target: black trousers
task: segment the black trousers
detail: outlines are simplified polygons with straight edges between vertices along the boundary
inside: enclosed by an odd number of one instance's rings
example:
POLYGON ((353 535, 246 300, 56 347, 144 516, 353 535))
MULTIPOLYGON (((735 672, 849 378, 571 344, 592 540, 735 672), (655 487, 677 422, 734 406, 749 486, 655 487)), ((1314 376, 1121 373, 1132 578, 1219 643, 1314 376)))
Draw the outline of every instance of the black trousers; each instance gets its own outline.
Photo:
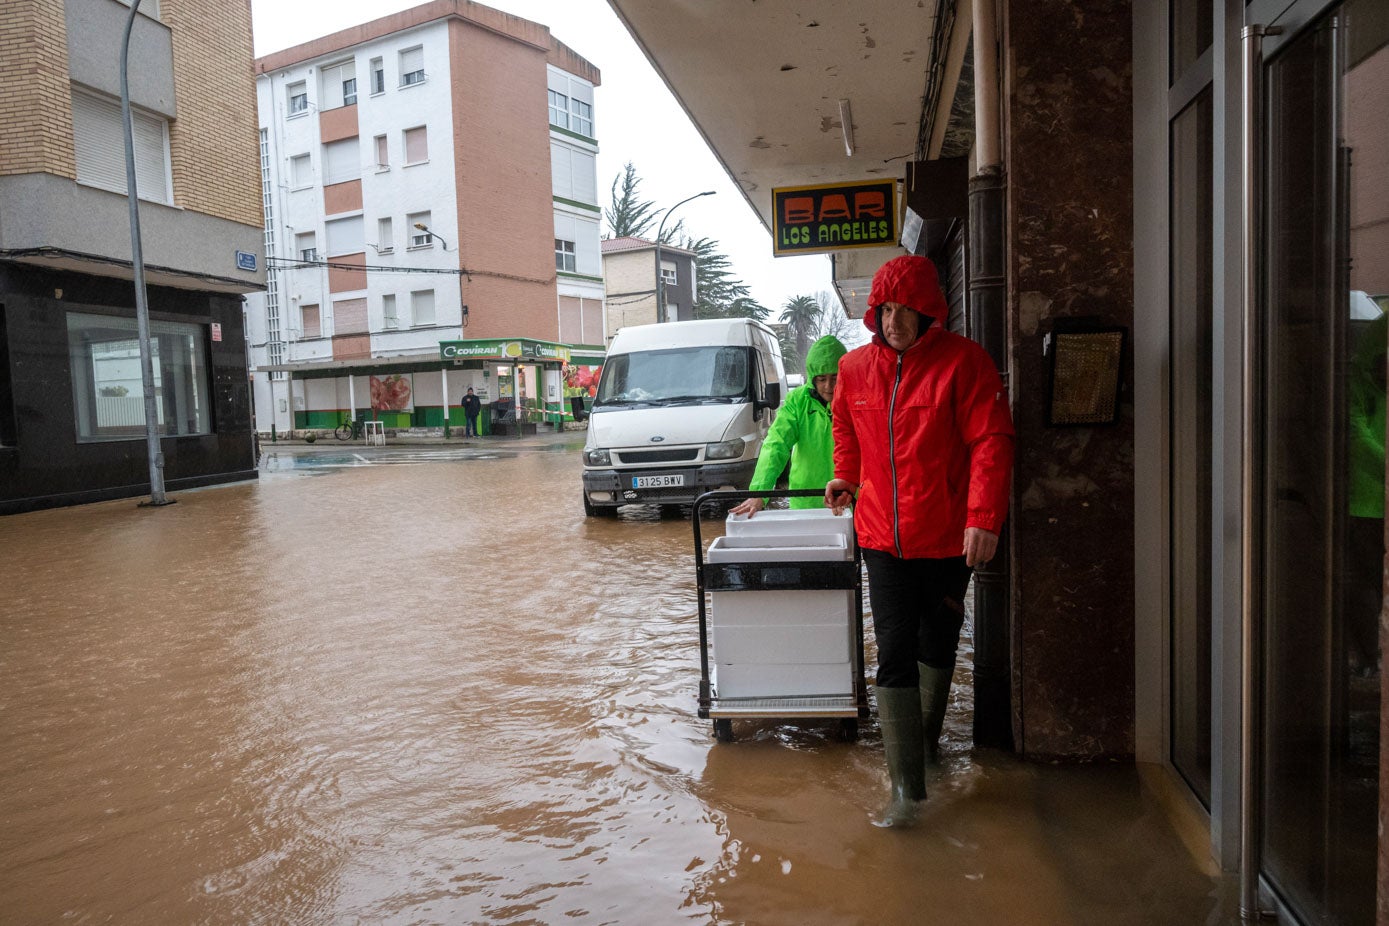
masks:
POLYGON ((902 559, 882 551, 865 549, 861 552, 868 571, 869 593, 878 652, 877 685, 884 687, 915 687, 919 681, 918 662, 939 669, 953 669, 964 616, 964 596, 972 573, 963 556, 940 559, 902 559))

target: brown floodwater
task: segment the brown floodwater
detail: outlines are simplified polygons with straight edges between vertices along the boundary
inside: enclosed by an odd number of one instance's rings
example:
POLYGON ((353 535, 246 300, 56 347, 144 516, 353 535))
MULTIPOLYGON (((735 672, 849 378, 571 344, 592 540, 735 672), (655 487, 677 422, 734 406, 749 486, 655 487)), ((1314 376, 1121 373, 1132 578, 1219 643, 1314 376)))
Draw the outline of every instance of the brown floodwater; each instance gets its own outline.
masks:
POLYGON ((870 723, 856 743, 838 742, 829 728, 764 722, 737 726, 738 742, 718 745, 695 712, 699 660, 690 521, 633 507, 617 520, 585 519, 580 506, 578 444, 559 436, 548 441, 380 454, 276 451, 261 482, 174 494, 179 504, 154 511, 122 501, 0 518, 0 923, 309 923, 1188 924, 1232 922, 1230 886, 1192 859, 1131 767, 1040 767, 968 748, 968 672, 957 677, 955 707, 921 827, 908 833, 878 830, 869 821, 887 787, 879 737, 870 723))

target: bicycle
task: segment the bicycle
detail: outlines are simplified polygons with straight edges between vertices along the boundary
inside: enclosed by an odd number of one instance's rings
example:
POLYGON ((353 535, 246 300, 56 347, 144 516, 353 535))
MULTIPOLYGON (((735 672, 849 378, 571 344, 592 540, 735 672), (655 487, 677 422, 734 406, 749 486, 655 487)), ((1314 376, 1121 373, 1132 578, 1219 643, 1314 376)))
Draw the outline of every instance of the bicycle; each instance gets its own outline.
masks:
POLYGON ((343 441, 357 439, 361 438, 363 427, 360 421, 348 418, 338 425, 334 432, 336 438, 343 441))

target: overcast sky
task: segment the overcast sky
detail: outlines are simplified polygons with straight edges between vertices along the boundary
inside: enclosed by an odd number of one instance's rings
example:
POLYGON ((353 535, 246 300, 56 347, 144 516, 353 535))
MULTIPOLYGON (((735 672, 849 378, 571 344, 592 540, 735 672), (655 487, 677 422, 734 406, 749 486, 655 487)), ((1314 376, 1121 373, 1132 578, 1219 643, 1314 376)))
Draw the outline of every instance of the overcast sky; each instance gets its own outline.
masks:
MULTIPOLYGON (((715 238, 732 261, 734 273, 750 286, 752 296, 771 309, 775 321, 788 298, 830 289, 830 261, 825 255, 773 259, 770 236, 626 31, 605 0, 488 0, 487 5, 547 25, 553 35, 599 68, 603 77, 595 98, 595 128, 600 147, 597 170, 600 205, 607 209, 610 186, 626 161, 632 160, 642 180, 640 194, 662 209, 703 190, 716 190, 717 194, 684 204, 670 221, 683 219, 691 236, 715 238)), ((252 0, 255 53, 260 56, 416 5, 419 0, 252 0)))

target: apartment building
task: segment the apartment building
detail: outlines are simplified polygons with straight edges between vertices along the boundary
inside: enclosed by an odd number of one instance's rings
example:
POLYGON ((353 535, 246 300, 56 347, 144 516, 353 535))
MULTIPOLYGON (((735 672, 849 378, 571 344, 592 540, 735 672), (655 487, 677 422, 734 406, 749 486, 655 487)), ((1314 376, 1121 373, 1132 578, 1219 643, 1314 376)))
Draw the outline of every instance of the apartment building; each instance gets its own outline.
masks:
MULTIPOLYGON (((0 57, 10 64, 0 75, 0 460, 0 514, 149 492, 143 385, 140 371, 118 63, 130 6, 117 0, 48 0, 0 4, 0 57)), ((132 22, 129 75, 137 181, 165 485, 170 490, 256 477, 241 296, 263 286, 249 3, 208 0, 144 0, 132 22)))
POLYGON ((268 272, 266 293, 250 301, 249 321, 258 428, 264 432, 333 427, 349 416, 374 418, 390 428, 461 426, 460 397, 471 386, 487 405, 484 424, 526 405, 537 419, 557 420, 563 408, 564 375, 575 345, 601 345, 603 327, 593 97, 599 70, 552 37, 547 27, 465 0, 438 0, 257 59, 256 78, 268 272))
POLYGON ((650 324, 660 321, 681 321, 694 319, 695 283, 694 251, 663 244, 657 256, 656 242, 641 237, 627 236, 602 241, 601 245, 608 305, 606 338, 610 340, 620 328, 633 325, 650 324), (658 288, 663 311, 658 311, 658 288), (656 268, 658 258, 660 267, 658 281, 656 268))

